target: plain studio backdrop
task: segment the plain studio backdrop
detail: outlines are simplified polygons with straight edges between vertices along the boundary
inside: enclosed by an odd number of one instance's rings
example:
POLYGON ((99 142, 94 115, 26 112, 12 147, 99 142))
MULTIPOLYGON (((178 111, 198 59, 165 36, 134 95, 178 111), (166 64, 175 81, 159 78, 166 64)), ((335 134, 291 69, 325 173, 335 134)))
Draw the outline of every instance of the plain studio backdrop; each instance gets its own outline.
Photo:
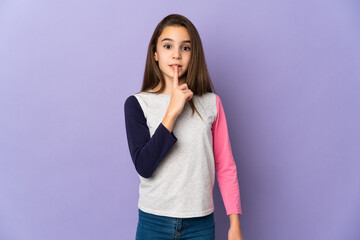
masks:
MULTIPOLYGON (((119 240, 134 239, 138 216, 137 208, 139 179, 131 159, 127 143, 124 119, 124 101, 131 94, 141 91, 146 53, 150 38, 158 22, 168 14, 177 13, 189 17, 200 33, 211 78, 224 105, 234 157, 237 167, 243 213, 240 217, 241 226, 245 240, 360 240, 360 2, 353 0, 305 0, 181 1, 97 1, 1 0, 0 5, 0 240, 119 240)), ((216 181, 214 189, 216 233, 216 240, 226 240, 229 222, 216 181)))

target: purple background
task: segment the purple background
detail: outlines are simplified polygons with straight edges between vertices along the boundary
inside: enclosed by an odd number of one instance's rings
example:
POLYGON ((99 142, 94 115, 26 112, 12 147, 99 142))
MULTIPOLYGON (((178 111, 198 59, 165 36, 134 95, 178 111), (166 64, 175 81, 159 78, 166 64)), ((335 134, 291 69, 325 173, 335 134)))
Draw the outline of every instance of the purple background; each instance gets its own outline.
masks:
MULTIPOLYGON (((157 23, 168 14, 179 13, 189 18, 197 28, 201 36, 209 71, 218 94, 222 99, 227 119, 234 157, 237 165, 243 214, 239 217, 245 240, 317 240, 360 239, 360 2, 347 0, 277 1, 160 1, 126 2, 114 0, 109 1, 1 0, 0 5, 0 239, 8 240, 119 239, 134 239, 137 223, 138 177, 129 154, 125 130, 123 103, 128 96, 140 90, 149 40, 157 23)), ((229 222, 216 181, 214 190, 217 240, 227 239, 229 222)))

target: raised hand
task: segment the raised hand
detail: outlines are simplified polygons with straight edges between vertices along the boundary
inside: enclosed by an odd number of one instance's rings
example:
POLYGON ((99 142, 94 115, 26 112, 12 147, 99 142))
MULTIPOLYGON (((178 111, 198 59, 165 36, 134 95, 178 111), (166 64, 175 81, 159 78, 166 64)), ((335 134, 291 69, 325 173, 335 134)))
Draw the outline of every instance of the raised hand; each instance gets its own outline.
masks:
POLYGON ((186 101, 190 100, 193 96, 193 92, 189 89, 188 88, 187 84, 185 83, 178 85, 178 77, 179 75, 178 70, 178 66, 175 66, 174 68, 173 83, 173 87, 170 102, 166 113, 163 120, 162 119, 162 124, 171 132, 172 132, 175 121, 182 111, 186 102, 186 101))
POLYGON ((189 89, 186 83, 184 83, 180 85, 178 84, 179 80, 178 81, 179 73, 178 66, 174 65, 173 86, 170 103, 168 108, 168 112, 175 115, 177 117, 182 111, 186 102, 186 101, 190 100, 193 96, 193 92, 189 89))

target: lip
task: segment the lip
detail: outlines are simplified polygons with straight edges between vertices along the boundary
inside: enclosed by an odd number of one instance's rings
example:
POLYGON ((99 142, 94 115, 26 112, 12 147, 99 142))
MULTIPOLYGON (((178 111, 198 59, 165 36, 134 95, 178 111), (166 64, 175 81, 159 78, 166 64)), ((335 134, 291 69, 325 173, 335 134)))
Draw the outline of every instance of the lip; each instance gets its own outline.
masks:
POLYGON ((170 64, 169 67, 174 70, 175 69, 174 65, 178 66, 178 69, 181 70, 182 69, 182 65, 178 64, 170 64), (172 66, 171 67, 171 65, 172 65, 172 66))

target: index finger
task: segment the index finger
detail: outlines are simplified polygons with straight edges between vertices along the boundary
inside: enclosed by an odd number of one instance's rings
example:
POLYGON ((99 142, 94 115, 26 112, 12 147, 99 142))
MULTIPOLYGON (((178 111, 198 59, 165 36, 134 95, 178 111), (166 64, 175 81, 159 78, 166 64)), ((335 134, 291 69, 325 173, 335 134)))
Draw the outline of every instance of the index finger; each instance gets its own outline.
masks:
POLYGON ((176 64, 174 67, 173 83, 173 89, 177 87, 178 85, 178 67, 176 64))

